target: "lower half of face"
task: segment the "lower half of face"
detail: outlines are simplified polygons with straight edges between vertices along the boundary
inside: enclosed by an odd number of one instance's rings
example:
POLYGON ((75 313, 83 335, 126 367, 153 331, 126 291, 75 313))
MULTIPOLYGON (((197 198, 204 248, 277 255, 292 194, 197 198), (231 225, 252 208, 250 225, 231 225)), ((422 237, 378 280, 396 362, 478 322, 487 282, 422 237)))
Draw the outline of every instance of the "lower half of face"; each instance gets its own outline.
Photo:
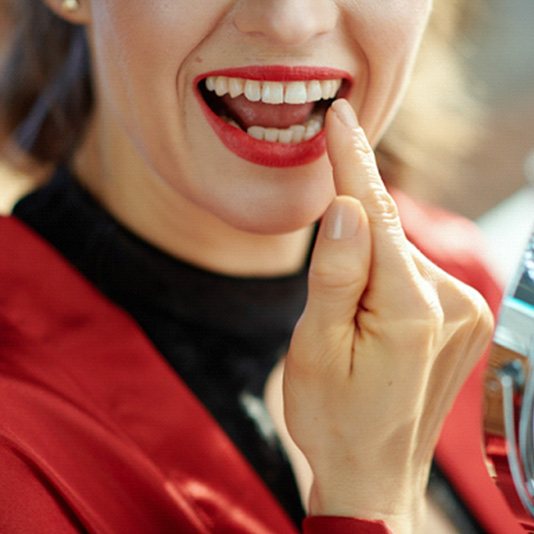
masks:
POLYGON ((391 0, 378 7, 375 1, 354 2, 330 0, 285 0, 278 2, 247 0, 154 1, 148 5, 144 0, 110 0, 93 3, 92 38, 103 122, 116 120, 122 144, 129 144, 140 158, 139 173, 146 166, 147 181, 157 176, 165 181, 174 193, 238 229, 261 233, 289 232, 310 224, 322 214, 335 193, 325 147, 323 124, 326 111, 334 99, 342 95, 350 100, 371 140, 376 142, 395 111, 408 76, 429 9, 429 0, 391 0))

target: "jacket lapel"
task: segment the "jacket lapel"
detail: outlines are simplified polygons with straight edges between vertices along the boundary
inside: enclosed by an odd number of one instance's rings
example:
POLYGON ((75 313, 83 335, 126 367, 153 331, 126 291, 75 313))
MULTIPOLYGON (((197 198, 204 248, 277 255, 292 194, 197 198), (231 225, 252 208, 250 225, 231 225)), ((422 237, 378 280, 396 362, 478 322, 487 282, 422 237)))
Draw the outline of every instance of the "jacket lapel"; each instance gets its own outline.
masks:
POLYGON ((0 264, 0 332, 3 338, 0 350, 0 394, 3 398, 0 422, 0 434, 46 478, 93 531, 164 532, 214 532, 293 532, 293 527, 280 507, 220 427, 153 347, 131 318, 108 301, 47 244, 21 223, 11 218, 1 218, 0 223, 0 250, 4 251, 0 264))

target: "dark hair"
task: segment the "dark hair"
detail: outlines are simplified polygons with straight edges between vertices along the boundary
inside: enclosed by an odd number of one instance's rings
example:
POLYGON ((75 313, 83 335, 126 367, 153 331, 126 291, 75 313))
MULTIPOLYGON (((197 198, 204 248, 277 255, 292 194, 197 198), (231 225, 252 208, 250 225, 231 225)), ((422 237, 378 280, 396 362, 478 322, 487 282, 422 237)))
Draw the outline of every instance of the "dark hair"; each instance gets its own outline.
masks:
POLYGON ((84 28, 70 24, 53 14, 40 0, 17 0, 7 7, 13 10, 13 18, 16 23, 8 54, 0 75, 0 123, 17 146, 38 162, 56 162, 68 159, 82 138, 87 120, 92 108, 93 100, 91 84, 88 47, 84 28))

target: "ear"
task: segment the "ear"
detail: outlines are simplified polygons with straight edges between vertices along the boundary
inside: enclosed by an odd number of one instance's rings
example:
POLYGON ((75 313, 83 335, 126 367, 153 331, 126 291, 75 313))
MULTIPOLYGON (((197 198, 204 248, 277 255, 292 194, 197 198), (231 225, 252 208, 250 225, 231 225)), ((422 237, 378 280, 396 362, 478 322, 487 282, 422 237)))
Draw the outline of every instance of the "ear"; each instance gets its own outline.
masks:
POLYGON ((90 22, 90 16, 91 12, 90 7, 90 0, 42 0, 45 5, 59 17, 73 24, 84 25, 90 22))

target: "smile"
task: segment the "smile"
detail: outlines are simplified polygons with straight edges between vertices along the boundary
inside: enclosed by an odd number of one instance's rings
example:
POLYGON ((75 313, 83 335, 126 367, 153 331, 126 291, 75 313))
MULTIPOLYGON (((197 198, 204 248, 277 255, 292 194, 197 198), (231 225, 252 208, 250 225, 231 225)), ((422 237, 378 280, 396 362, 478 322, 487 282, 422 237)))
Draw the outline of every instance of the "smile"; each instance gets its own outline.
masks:
POLYGON ((338 69, 302 67, 268 66, 231 69, 208 73, 195 79, 195 91, 209 124, 226 147, 240 157, 254 163, 267 166, 283 167, 300 165, 311 162, 321 156, 326 151, 323 126, 326 111, 336 97, 346 95, 350 84, 350 75, 338 69))

